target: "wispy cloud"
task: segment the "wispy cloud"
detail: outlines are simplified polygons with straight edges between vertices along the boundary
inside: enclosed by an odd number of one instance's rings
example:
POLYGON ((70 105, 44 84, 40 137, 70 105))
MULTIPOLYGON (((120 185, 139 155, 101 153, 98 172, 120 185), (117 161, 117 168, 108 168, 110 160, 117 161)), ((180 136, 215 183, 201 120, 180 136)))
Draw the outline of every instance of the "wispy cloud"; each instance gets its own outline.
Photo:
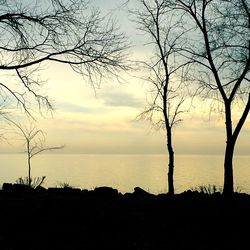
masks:
POLYGON ((118 107, 127 107, 138 108, 143 107, 143 100, 140 98, 138 98, 134 95, 130 93, 122 92, 110 92, 102 95, 102 97, 105 106, 118 107))
POLYGON ((60 110, 64 112, 78 113, 93 114, 103 113, 104 109, 100 110, 100 108, 96 107, 91 107, 83 106, 75 104, 68 102, 57 102, 55 105, 55 109, 58 110, 60 110))

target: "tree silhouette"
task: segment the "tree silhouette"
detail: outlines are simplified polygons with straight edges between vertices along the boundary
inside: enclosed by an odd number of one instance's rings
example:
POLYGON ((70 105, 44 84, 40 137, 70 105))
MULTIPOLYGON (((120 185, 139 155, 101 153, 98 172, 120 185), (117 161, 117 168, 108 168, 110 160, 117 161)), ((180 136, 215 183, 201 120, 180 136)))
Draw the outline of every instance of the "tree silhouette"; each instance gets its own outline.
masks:
POLYGON ((98 84, 105 75, 109 74, 116 75, 119 70, 127 68, 124 64, 126 44, 126 40, 123 34, 119 33, 112 19, 106 16, 102 16, 99 10, 91 8, 88 1, 82 0, 58 0, 30 1, 26 3, 22 1, 0 0, 0 69, 2 73, 0 84, 0 93, 3 98, 8 97, 10 103, 14 100, 29 114, 28 100, 28 96, 33 96, 40 107, 52 108, 49 98, 40 92, 43 82, 38 74, 42 67, 47 62, 51 62, 69 65, 74 71, 80 74, 92 84, 98 84))
POLYGON ((182 17, 183 26, 188 32, 185 41, 185 47, 181 48, 180 54, 185 58, 192 61, 192 65, 187 68, 188 72, 186 80, 200 84, 199 85, 198 93, 205 93, 206 97, 212 97, 218 104, 223 111, 225 117, 226 143, 224 162, 224 184, 223 193, 230 196, 234 191, 233 168, 233 159, 235 146, 241 130, 247 118, 250 108, 249 76, 250 68, 250 42, 249 38, 250 18, 250 10, 249 1, 243 0, 225 0, 221 1, 217 0, 166 0, 165 3, 167 8, 171 9, 175 14, 182 17), (236 103, 241 105, 241 113, 239 117, 234 116, 233 109, 236 103))
POLYGON ((26 149, 25 152, 27 154, 28 176, 28 185, 30 188, 32 183, 31 170, 32 166, 31 163, 32 158, 45 151, 58 150, 63 148, 65 146, 46 146, 45 144, 45 140, 46 138, 44 132, 40 129, 39 129, 35 126, 34 122, 30 121, 28 125, 26 126, 20 124, 20 123, 6 117, 5 118, 9 125, 10 125, 14 126, 17 131, 19 137, 23 140, 24 140, 24 145, 26 149))
POLYGON ((139 117, 148 119, 153 123, 154 127, 163 127, 166 132, 166 145, 168 152, 168 193, 173 196, 174 192, 174 170, 175 160, 173 142, 173 134, 172 129, 180 120, 181 106, 184 101, 184 97, 180 92, 181 83, 177 78, 177 74, 186 63, 178 60, 178 52, 177 45, 181 46, 180 42, 183 34, 179 25, 178 19, 175 18, 173 14, 166 12, 165 4, 165 0, 157 0, 153 1, 139 0, 138 10, 131 11, 135 17, 140 30, 144 32, 150 39, 150 45, 154 46, 153 56, 150 62, 143 62, 143 74, 148 71, 148 76, 142 77, 153 86, 150 92, 152 96, 152 100, 149 104, 145 111, 141 113, 139 117), (175 29, 179 29, 177 33, 175 29))

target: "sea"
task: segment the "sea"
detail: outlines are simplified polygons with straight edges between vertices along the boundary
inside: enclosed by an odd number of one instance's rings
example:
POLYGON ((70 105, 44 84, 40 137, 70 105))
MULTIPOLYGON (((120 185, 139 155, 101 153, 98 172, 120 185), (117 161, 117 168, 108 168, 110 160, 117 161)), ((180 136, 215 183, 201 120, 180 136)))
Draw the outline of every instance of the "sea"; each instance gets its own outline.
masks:
MULTIPOLYGON (((31 164, 31 175, 34 177, 46 176, 44 186, 45 188, 54 187, 70 186, 76 188, 92 190, 97 187, 108 186, 116 189, 121 193, 129 193, 133 192, 135 187, 139 187, 150 193, 155 194, 166 193, 168 189, 167 177, 168 167, 168 159, 166 155, 101 155, 95 154, 91 155, 81 154, 40 154, 33 158, 31 164)), ((181 193, 189 189, 193 190, 214 185, 220 190, 223 185, 223 155, 176 155, 176 159, 174 175, 174 184, 176 193, 181 193)), ((26 154, 0 154, 0 189, 3 183, 14 183, 18 178, 27 176, 28 171, 26 154)), ((235 156, 234 163, 234 181, 236 191, 250 194, 250 156, 235 156)))

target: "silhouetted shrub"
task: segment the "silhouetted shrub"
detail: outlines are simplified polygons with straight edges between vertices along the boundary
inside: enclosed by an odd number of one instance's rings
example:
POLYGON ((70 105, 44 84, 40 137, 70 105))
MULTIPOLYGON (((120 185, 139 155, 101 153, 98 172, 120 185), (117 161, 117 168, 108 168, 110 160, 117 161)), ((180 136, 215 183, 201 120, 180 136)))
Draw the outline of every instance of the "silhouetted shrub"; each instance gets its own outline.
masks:
POLYGON ((30 187, 35 189, 36 188, 42 186, 42 184, 43 184, 46 177, 47 176, 44 176, 40 177, 35 177, 30 179, 30 184, 29 182, 29 178, 27 177, 21 177, 16 180, 16 184, 28 186, 30 186, 30 187))
POLYGON ((201 185, 197 187, 191 188, 191 191, 198 191, 199 193, 208 194, 221 193, 223 192, 223 188, 222 187, 210 184, 206 185, 201 185))
MULTIPOLYGON (((201 185, 197 187, 191 188, 190 190, 194 192, 195 191, 196 191, 203 194, 211 194, 218 193, 222 194, 223 192, 223 188, 222 186, 218 186, 213 184, 213 185, 211 184, 207 184, 209 185, 201 185)), ((238 186, 236 187, 234 192, 237 193, 242 193, 242 189, 238 186)))
POLYGON ((75 188, 73 186, 66 182, 59 182, 59 187, 62 188, 75 188))

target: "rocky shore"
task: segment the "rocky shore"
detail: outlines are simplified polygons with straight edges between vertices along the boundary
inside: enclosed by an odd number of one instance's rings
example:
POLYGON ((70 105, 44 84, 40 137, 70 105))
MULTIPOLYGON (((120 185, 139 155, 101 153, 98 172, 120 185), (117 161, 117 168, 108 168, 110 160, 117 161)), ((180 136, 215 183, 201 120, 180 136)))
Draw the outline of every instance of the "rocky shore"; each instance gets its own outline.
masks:
POLYGON ((250 196, 246 194, 236 194, 232 197, 226 198, 219 193, 207 194, 189 191, 172 196, 165 194, 154 195, 147 192, 138 187, 131 193, 121 194, 115 189, 108 187, 100 187, 93 190, 83 190, 71 188, 39 188, 35 190, 20 185, 4 184, 0 194, 0 250, 16 250, 22 249, 31 250, 94 249, 134 249, 138 250, 179 249, 248 249, 250 230, 250 196))

